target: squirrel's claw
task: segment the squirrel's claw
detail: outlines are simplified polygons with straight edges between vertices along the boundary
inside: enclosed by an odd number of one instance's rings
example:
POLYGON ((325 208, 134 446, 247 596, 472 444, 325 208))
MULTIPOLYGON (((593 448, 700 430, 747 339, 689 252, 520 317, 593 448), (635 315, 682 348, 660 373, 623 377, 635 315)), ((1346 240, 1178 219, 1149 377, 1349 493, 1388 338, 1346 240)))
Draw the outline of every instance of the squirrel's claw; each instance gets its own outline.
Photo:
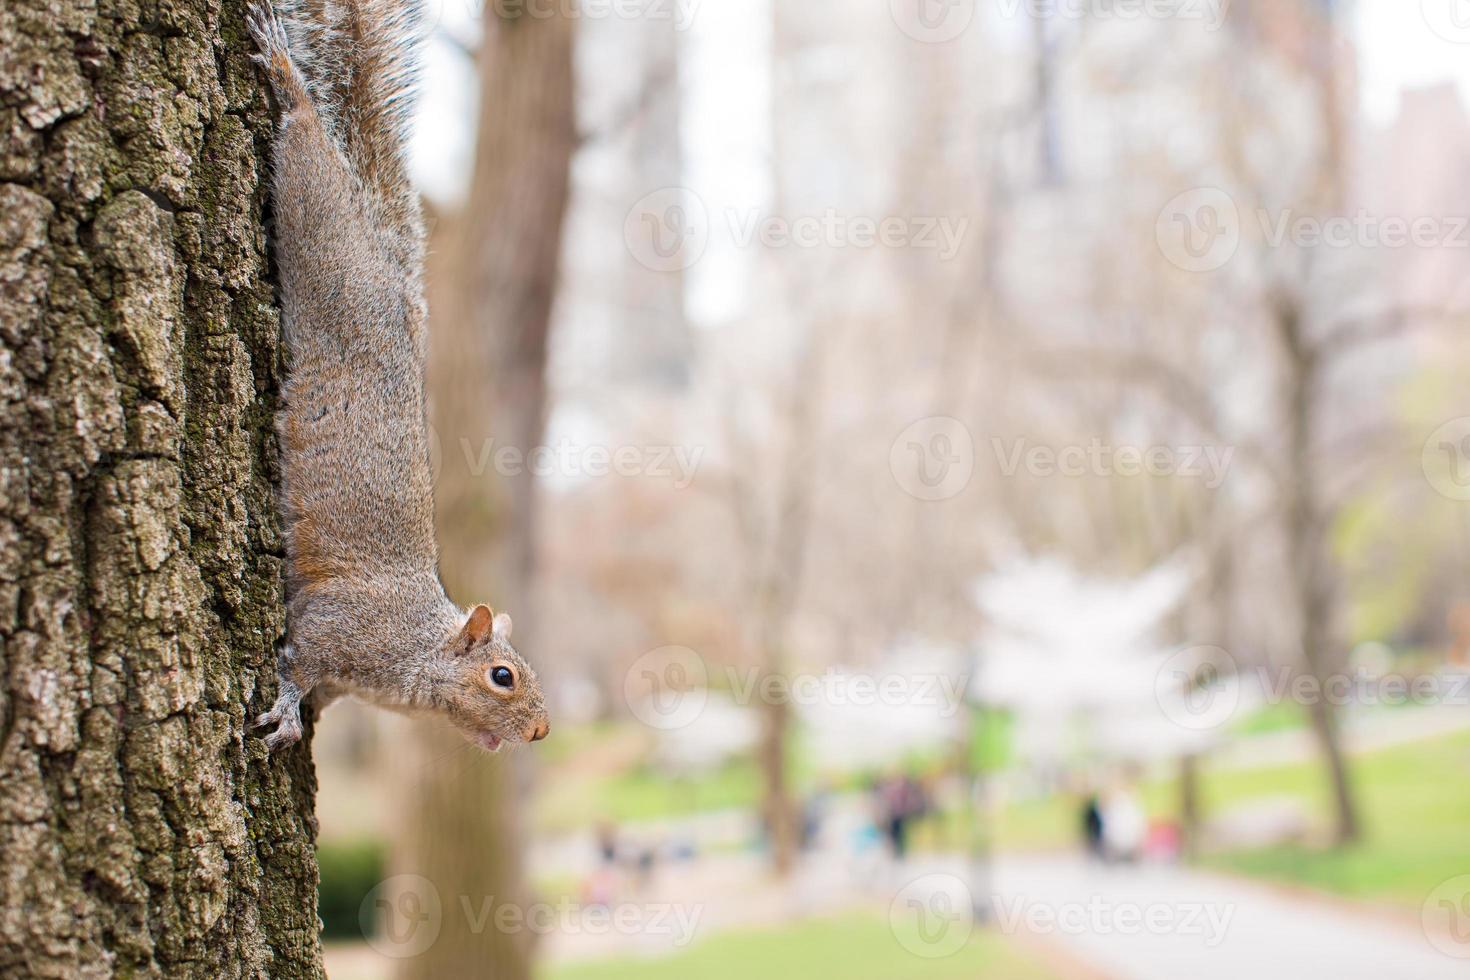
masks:
POLYGON ((283 720, 274 732, 264 738, 268 750, 274 751, 294 744, 302 739, 303 729, 299 718, 294 720, 283 720))
POLYGON ((263 739, 271 752, 293 744, 302 739, 303 727, 300 715, 300 702, 303 695, 299 687, 290 680, 283 680, 278 698, 271 710, 258 716, 249 726, 252 731, 274 723, 277 729, 263 739))

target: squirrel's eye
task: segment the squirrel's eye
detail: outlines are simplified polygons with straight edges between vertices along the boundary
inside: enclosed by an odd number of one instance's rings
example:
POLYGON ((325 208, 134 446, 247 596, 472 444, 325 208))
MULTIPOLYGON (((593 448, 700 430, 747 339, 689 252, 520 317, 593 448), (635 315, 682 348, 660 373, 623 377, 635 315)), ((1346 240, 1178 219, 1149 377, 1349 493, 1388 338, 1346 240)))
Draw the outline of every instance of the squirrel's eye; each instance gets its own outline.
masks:
POLYGON ((513 687, 514 683, 514 674, 509 668, 502 666, 491 668, 490 675, 490 679, 493 684, 502 688, 509 689, 513 687))

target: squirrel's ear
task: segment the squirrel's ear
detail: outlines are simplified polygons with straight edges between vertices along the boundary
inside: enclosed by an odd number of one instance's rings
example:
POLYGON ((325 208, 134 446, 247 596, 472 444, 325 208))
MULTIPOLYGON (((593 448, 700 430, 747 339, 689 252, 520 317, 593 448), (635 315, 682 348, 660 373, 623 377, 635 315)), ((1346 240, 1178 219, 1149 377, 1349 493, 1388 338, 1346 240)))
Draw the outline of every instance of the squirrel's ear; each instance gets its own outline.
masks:
POLYGON ((471 612, 461 635, 462 641, 459 648, 466 650, 484 641, 486 637, 490 634, 495 616, 493 610, 482 604, 476 606, 471 612))
POLYGON ((492 630, 494 637, 501 639, 508 639, 511 634, 513 625, 511 618, 507 613, 502 612, 494 616, 492 630))

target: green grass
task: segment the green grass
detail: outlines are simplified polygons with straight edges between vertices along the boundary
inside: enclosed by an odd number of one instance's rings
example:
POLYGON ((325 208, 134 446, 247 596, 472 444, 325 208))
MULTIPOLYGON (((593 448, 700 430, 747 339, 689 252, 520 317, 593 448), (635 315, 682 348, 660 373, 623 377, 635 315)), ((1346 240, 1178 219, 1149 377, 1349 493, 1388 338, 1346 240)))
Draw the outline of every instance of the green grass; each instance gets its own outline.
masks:
POLYGON ((968 980, 982 976, 989 980, 1051 980, 1055 975, 1001 936, 977 930, 968 944, 952 956, 936 960, 918 957, 901 946, 882 917, 857 914, 834 919, 813 920, 781 929, 737 932, 716 936, 674 956, 660 959, 629 958, 567 965, 544 972, 541 980, 747 980, 751 977, 815 977, 854 980, 968 980))
POLYGON ((1229 727, 1232 734, 1244 736, 1271 733, 1302 728, 1307 724, 1306 712, 1301 705, 1289 700, 1283 700, 1269 703, 1264 707, 1245 716, 1229 727))
MULTIPOLYGON (((1459 733, 1354 757, 1352 772, 1363 816, 1364 842, 1341 851, 1285 846, 1210 856, 1209 866, 1302 884, 1361 899, 1416 905, 1441 880, 1470 870, 1470 733, 1459 733)), ((732 807, 754 807, 760 796, 760 775, 752 762, 744 759, 692 780, 671 780, 646 767, 562 783, 549 779, 538 803, 546 819, 538 827, 584 826, 602 817, 627 822, 732 807)), ((1201 807, 1207 820, 1243 803, 1272 798, 1296 798, 1313 826, 1324 835, 1331 824, 1330 794, 1321 765, 1315 761, 1247 770, 1210 771, 1207 757, 1201 766, 1201 807)), ((1071 848, 1077 846, 1079 800, 1065 795, 1012 803, 1003 810, 994 831, 994 846, 998 851, 1071 848)), ((963 811, 940 814, 916 826, 914 844, 920 849, 959 850, 966 846, 968 831, 963 811)), ((1178 814, 1178 781, 1165 777, 1139 787, 1145 809, 1154 819, 1172 819, 1178 814)), ((1269 712, 1252 723, 1253 730, 1277 730, 1293 723, 1293 709, 1269 712)), ((798 782, 812 779, 797 755, 798 782)))
MULTIPOLYGON (((557 771, 554 767, 562 758, 554 758, 536 801, 538 831, 555 834, 582 829, 604 820, 623 822, 672 818, 731 808, 754 809, 759 805, 763 791, 761 772, 752 757, 735 758, 715 770, 700 772, 690 777, 672 777, 658 769, 646 752, 635 756, 635 762, 610 771, 557 771)), ((799 731, 791 739, 788 752, 788 767, 795 792, 808 792, 818 779, 799 731)), ((574 749, 564 752, 564 757, 575 756, 580 748, 611 736, 616 730, 608 726, 595 726, 574 731, 567 740, 574 749)))
POLYGON ((603 819, 620 823, 682 816, 733 807, 754 807, 760 796, 760 773, 752 760, 739 760, 693 779, 672 778, 646 766, 574 780, 547 780, 537 800, 539 831, 561 832, 591 825, 603 819))
MULTIPOLYGON (((1339 849, 1288 845, 1208 856, 1206 866, 1305 885, 1359 899, 1416 906, 1441 880, 1470 871, 1470 731, 1428 739, 1354 757, 1351 770, 1363 824, 1363 841, 1354 847, 1339 849)), ((1201 806, 1206 821, 1244 803, 1271 798, 1295 798, 1318 835, 1325 839, 1332 819, 1330 788, 1321 766, 1316 761, 1245 770, 1210 771, 1207 759, 1200 775, 1201 806)), ((1003 811, 996 829, 996 845, 1001 850, 1063 849, 1077 846, 1079 801, 1066 795, 1012 804, 1003 811)), ((1142 803, 1152 820, 1177 818, 1179 793, 1176 779, 1153 780, 1139 787, 1142 803)))
MULTIPOLYGON (((1308 885, 1352 897, 1416 906, 1442 880, 1470 871, 1470 733, 1459 733, 1396 747, 1356 758, 1352 769, 1362 814, 1364 839, 1358 846, 1339 850, 1317 850, 1300 847, 1275 847, 1212 857, 1210 863, 1226 869, 1308 885)), ((1206 806, 1215 808, 1259 795, 1297 794, 1320 825, 1326 827, 1331 813, 1329 793, 1319 767, 1295 765, 1254 771, 1216 774, 1206 780, 1206 806)))
MULTIPOLYGON (((1288 845, 1207 856, 1205 866, 1310 886, 1358 899, 1415 906, 1443 879, 1470 872, 1470 731, 1421 741, 1354 757, 1351 770, 1363 824, 1363 842, 1342 850, 1302 845, 1288 845)), ((1315 761, 1244 770, 1211 771, 1205 759, 1200 774, 1201 808, 1207 821, 1241 805, 1268 799, 1295 798, 1316 836, 1325 840, 1333 822, 1330 789, 1321 765, 1315 761)), ((999 851, 1056 850, 1078 847, 1080 800, 1068 794, 1012 803, 1003 809, 994 828, 994 848, 999 851)), ((916 828, 914 843, 921 850, 955 850, 965 846, 965 813, 957 811, 934 816, 916 828)), ((1141 802, 1151 820, 1177 820, 1180 794, 1176 778, 1151 779, 1139 787, 1141 802)))

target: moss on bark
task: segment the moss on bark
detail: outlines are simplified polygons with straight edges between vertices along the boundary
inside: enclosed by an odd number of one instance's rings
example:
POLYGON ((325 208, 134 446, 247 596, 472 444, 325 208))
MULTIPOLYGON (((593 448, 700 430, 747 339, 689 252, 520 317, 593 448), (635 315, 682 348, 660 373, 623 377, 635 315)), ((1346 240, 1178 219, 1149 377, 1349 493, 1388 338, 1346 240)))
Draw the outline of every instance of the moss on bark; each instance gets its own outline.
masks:
POLYGON ((186 0, 7 0, 0 8, 0 689, 0 976, 320 976, 315 904, 314 774, 304 745, 273 760, 244 726, 274 692, 274 646, 283 631, 281 538, 275 511, 273 414, 281 363, 261 215, 269 115, 246 47, 242 4, 186 0))

